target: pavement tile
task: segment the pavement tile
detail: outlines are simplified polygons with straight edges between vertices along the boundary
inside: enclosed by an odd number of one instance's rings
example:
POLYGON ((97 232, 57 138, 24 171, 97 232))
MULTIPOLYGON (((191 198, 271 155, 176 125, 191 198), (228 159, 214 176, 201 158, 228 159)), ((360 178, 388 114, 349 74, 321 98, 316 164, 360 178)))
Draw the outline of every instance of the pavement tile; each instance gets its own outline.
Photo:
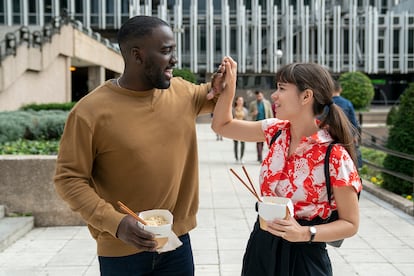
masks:
POLYGON ((194 261, 196 265, 219 265, 219 263, 218 250, 211 250, 197 249, 193 247, 193 251, 194 261))
POLYGON ((220 263, 223 264, 231 264, 236 265, 240 268, 238 269, 241 270, 241 266, 244 254, 244 250, 232 250, 234 249, 228 250, 222 250, 220 249, 219 253, 220 263))
POLYGON ((223 276, 230 276, 241 275, 241 265, 239 264, 224 264, 219 267, 221 267, 220 271, 220 275, 223 276))
MULTIPOLYGON (((394 249, 386 249, 380 248, 376 250, 389 262, 393 264, 398 265, 402 263, 413 264, 414 260, 414 249, 412 248, 399 248, 398 250, 394 249)), ((413 274, 414 276, 414 272, 413 270, 413 274)))
POLYGON ((215 276, 220 275, 219 269, 219 265, 197 265, 195 270, 195 274, 198 276, 215 276))
POLYGON ((344 258, 346 262, 351 263, 370 263, 387 262, 387 260, 378 252, 374 249, 354 249, 340 248, 342 249, 338 250, 339 254, 344 258))
POLYGON ((412 275, 412 273, 410 274, 404 274, 396 268, 393 264, 387 263, 353 263, 352 266, 353 266, 355 270, 359 272, 358 275, 367 276, 389 276, 412 275))

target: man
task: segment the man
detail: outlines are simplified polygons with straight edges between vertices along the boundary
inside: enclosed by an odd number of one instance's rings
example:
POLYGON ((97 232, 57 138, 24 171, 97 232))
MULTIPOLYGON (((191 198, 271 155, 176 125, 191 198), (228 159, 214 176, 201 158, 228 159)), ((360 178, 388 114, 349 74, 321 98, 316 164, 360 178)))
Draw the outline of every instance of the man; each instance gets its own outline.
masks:
MULTIPOLYGON (((256 98, 256 100, 252 101, 249 106, 249 113, 253 121, 257 121, 273 117, 273 113, 271 104, 268 100, 264 98, 263 94, 260 90, 255 92, 256 98)), ((262 163, 262 159, 263 147, 264 143, 262 142, 257 142, 256 144, 257 154, 257 158, 258 162, 262 163)))
MULTIPOLYGON (((115 80, 109 80, 80 100, 69 114, 61 140, 54 181, 57 192, 87 223, 92 236, 96 239, 101 275, 194 275, 194 263, 188 232, 196 226, 196 214, 198 210, 198 163, 195 119, 200 113, 212 113, 217 97, 207 100, 207 94, 211 88, 209 84, 195 85, 180 78, 173 78, 173 68, 176 63, 174 35, 169 25, 158 18, 146 16, 136 16, 128 20, 119 30, 118 41, 125 64, 123 75, 115 80), (130 215, 123 214, 117 205, 119 200, 135 212, 153 209, 168 209, 174 216, 173 230, 183 244, 175 250, 163 253, 156 252, 157 245, 153 235, 137 226, 137 221, 130 215)), ((219 92, 223 84, 222 74, 217 74, 213 81, 215 92, 219 92)))
POLYGON ((345 98, 341 96, 342 88, 339 82, 338 81, 334 81, 335 86, 334 89, 335 89, 333 93, 333 102, 341 108, 355 129, 355 144, 357 145, 356 149, 358 160, 357 168, 361 168, 362 166, 362 158, 360 150, 358 144, 359 138, 360 126, 356 118, 355 111, 352 102, 345 98))

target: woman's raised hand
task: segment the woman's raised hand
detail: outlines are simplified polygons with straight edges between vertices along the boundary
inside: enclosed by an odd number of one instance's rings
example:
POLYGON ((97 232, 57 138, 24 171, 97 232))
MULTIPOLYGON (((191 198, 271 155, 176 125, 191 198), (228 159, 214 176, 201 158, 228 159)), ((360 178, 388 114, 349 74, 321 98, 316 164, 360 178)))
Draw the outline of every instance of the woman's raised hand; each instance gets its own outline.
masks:
POLYGON ((222 63, 224 65, 225 69, 225 76, 224 74, 225 80, 225 84, 231 86, 228 88, 233 89, 235 89, 236 85, 237 75, 237 62, 236 62, 229 56, 225 56, 222 63))
POLYGON ((210 100, 214 98, 215 94, 220 94, 225 86, 225 80, 224 75, 225 77, 225 73, 224 58, 222 62, 219 66, 216 72, 213 73, 211 80, 211 89, 209 93, 207 95, 207 99, 210 100))

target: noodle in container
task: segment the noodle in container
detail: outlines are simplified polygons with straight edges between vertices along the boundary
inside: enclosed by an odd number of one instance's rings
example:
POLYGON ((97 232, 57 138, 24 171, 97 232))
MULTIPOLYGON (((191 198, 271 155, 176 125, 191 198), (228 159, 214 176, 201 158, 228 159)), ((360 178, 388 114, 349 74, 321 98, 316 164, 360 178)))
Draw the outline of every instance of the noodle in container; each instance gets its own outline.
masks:
POLYGON ((161 209, 155 209, 151 210, 145 211, 139 213, 139 217, 146 221, 147 225, 137 222, 140 227, 147 231, 153 233, 158 244, 157 248, 163 247, 167 242, 172 230, 173 216, 169 210, 161 209))

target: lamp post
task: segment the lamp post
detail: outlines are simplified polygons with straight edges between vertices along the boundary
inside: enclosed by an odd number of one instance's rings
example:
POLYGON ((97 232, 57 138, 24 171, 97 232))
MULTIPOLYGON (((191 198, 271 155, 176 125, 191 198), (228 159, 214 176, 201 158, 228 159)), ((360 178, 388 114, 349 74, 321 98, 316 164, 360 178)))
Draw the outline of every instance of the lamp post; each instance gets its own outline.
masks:
POLYGON ((280 64, 281 66, 281 60, 283 56, 283 51, 281 49, 277 49, 275 53, 276 59, 276 71, 278 70, 279 66, 280 64))
POLYGON ((39 46, 41 49, 42 45, 42 39, 43 41, 42 33, 39 31, 34 31, 32 34, 32 40, 33 46, 39 46))
POLYGON ((10 32, 11 33, 7 33, 5 37, 6 53, 7 54, 11 54, 16 55, 17 51, 17 43, 16 36, 15 34, 10 32))
POLYGON ((28 48, 30 45, 30 31, 28 27, 26 26, 22 26, 19 31, 20 33, 20 44, 22 41, 26 41, 27 43, 28 48))

